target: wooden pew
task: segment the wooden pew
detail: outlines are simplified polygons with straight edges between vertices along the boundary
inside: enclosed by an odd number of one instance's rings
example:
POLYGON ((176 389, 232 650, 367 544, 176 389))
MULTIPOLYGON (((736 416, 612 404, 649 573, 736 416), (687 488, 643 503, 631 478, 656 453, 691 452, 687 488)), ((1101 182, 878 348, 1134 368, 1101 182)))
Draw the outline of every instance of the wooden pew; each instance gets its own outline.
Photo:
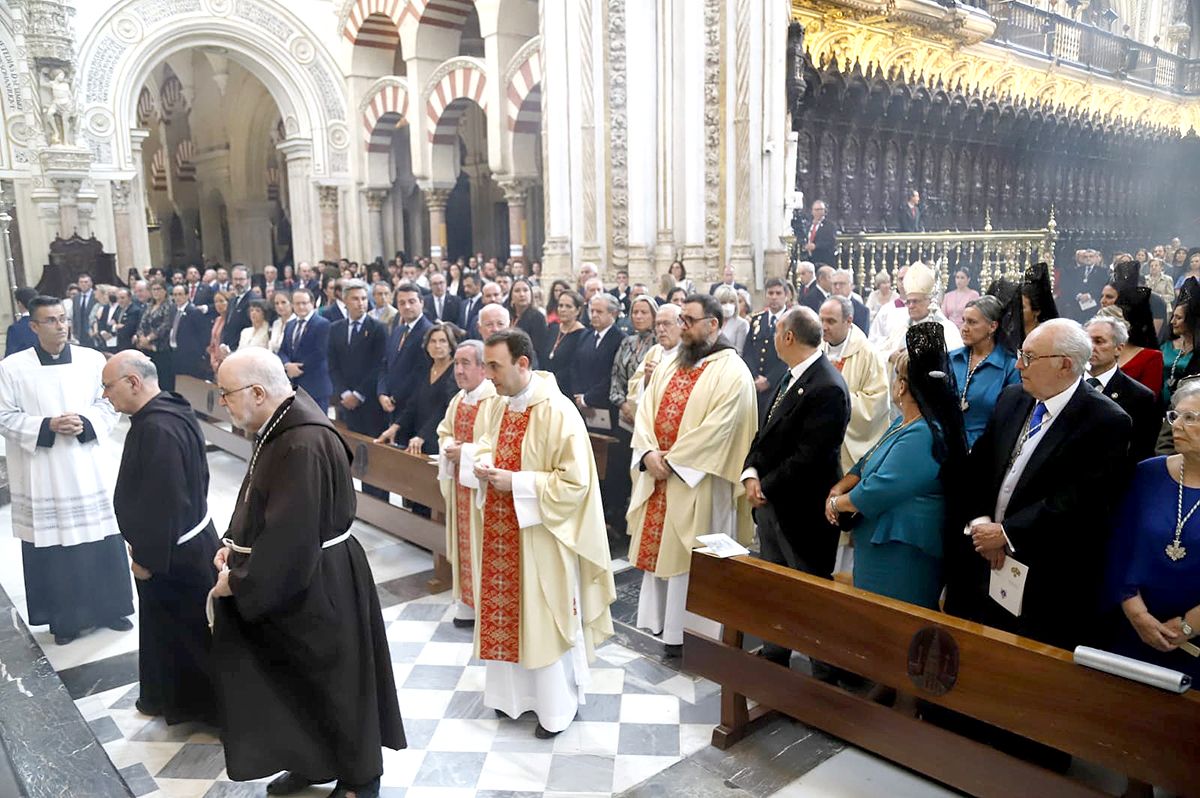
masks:
MULTIPOLYGON (((359 480, 431 508, 432 518, 424 518, 367 494, 359 493, 357 500, 357 517, 409 542, 428 550, 434 555, 434 575, 429 582, 429 591, 434 593, 451 588, 451 572, 445 545, 445 506, 437 481, 437 471, 432 458, 424 455, 412 455, 397 447, 377 444, 369 437, 352 432, 338 421, 335 426, 353 453, 352 473, 359 480)), ((176 379, 176 391, 187 399, 197 414, 207 440, 219 448, 247 460, 252 455, 252 441, 233 427, 227 409, 219 403, 217 386, 213 383, 181 374, 176 379)), ((604 474, 608 446, 617 440, 609 436, 592 433, 590 437, 598 472, 604 474)))
POLYGON ((773 709, 974 796, 1099 796, 1105 794, 1079 782, 743 651, 744 633, 774 642, 954 711, 1067 752, 1082 759, 1187 796, 1200 796, 1200 697, 1193 692, 1177 695, 1073 664, 1070 652, 745 556, 725 559, 693 554, 687 610, 725 624, 721 641, 691 631, 685 633, 684 668, 722 684, 722 718, 713 735, 713 746, 723 749, 738 741, 773 709), (749 711, 747 698, 759 703, 749 711))

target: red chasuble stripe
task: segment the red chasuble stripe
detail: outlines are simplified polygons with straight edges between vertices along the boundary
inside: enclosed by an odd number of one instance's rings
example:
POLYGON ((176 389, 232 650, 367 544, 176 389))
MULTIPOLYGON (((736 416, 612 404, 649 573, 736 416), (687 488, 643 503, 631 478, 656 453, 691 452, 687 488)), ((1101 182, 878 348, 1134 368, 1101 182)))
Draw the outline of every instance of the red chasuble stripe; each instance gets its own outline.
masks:
MULTIPOLYGON (((475 608, 473 585, 470 536, 471 490, 463 485, 455 478, 455 500, 457 557, 459 569, 459 582, 461 601, 468 606, 475 608)), ((474 424, 480 405, 469 405, 460 401, 456 413, 454 427, 454 439, 462 443, 473 443, 474 424)))
MULTIPOLYGON (((481 659, 517 663, 519 659, 520 596, 520 531, 512 494, 489 489, 484 509, 484 526, 482 539, 481 580, 478 610, 481 659)), ((529 421, 529 412, 519 413, 506 410, 501 424, 494 455, 494 468, 515 471, 521 470, 521 448, 529 421)))
MULTIPOLYGON (((681 419, 691 394, 700 376, 708 364, 706 363, 698 368, 677 370, 670 380, 655 418, 655 434, 661 451, 668 451, 675 444, 679 431, 681 419)), ((635 565, 642 570, 652 572, 656 569, 666 514, 666 481, 656 481, 653 492, 648 502, 635 565)))

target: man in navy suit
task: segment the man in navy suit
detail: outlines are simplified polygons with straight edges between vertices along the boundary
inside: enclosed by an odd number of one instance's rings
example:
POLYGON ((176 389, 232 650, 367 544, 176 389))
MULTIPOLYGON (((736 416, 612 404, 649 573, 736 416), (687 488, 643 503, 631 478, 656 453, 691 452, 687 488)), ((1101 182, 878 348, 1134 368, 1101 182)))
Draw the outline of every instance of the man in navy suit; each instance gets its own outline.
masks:
POLYGON ((96 302, 92 279, 90 274, 82 273, 78 275, 77 282, 79 293, 72 301, 73 306, 71 318, 72 332, 73 336, 80 346, 93 347, 94 343, 90 333, 91 314, 96 302))
POLYGON ((385 350, 385 364, 379 376, 377 385, 378 403, 388 415, 388 423, 394 422, 405 404, 413 396, 418 380, 427 379, 431 363, 424 347, 424 336, 433 325, 423 313, 422 297, 418 286, 410 282, 403 282, 395 290, 395 303, 398 313, 393 330, 387 342, 385 350))
POLYGON ((836 237, 836 230, 834 226, 826 217, 826 205, 822 200, 818 200, 813 203, 811 210, 811 220, 802 237, 803 243, 803 250, 807 255, 807 260, 817 264, 835 265, 836 237))
POLYGON ((249 314, 250 303, 253 298, 259 297, 257 289, 252 289, 247 268, 241 264, 235 264, 231 271, 231 290, 234 294, 228 300, 228 306, 225 324, 221 336, 221 342, 232 351, 238 348, 242 330, 251 325, 249 314))
MULTIPOLYGON (((329 368, 337 414, 350 430, 375 438, 388 426, 388 421, 375 396, 388 334, 386 327, 367 313, 367 284, 355 279, 346 281, 342 290, 348 318, 331 323, 328 352, 329 368)), ((362 492, 386 500, 387 491, 364 483, 362 492)))
POLYGON ((461 284, 463 295, 461 306, 461 321, 459 325, 463 330, 468 331, 472 328, 482 304, 482 299, 480 295, 480 277, 474 273, 464 273, 461 279, 461 284))
POLYGON ((328 343, 331 323, 315 312, 312 294, 306 289, 296 289, 292 295, 292 304, 295 315, 285 328, 279 355, 287 374, 294 386, 304 389, 323 411, 327 411, 332 388, 328 365, 328 343))
POLYGON ((28 286, 16 289, 15 296, 19 309, 19 317, 9 326, 6 337, 5 357, 28 348, 38 343, 37 335, 32 330, 27 304, 38 295, 37 290, 28 286))
POLYGON ((445 275, 441 271, 433 273, 429 278, 430 292, 424 296, 424 314, 432 322, 451 322, 457 324, 462 315, 462 307, 460 298, 448 293, 445 275))
POLYGON ((922 211, 920 205, 921 200, 919 190, 910 187, 906 193, 906 199, 897 211, 897 225, 899 232, 906 233, 924 232, 924 224, 922 211))
POLYGON ((747 290, 743 284, 736 282, 735 277, 735 270, 733 266, 727 264, 724 268, 722 281, 713 283, 710 287, 708 293, 715 296, 715 291, 723 285, 728 286, 738 291, 747 290))
POLYGON ((174 305, 174 312, 169 335, 169 344, 172 351, 172 361, 176 375, 187 375, 202 379, 207 378, 212 371, 206 351, 210 341, 212 322, 201 310, 188 301, 188 289, 184 284, 172 285, 171 294, 174 305))
POLYGON ((1117 366, 1121 351, 1128 341, 1128 332, 1124 322, 1107 316, 1098 316, 1089 322, 1085 329, 1092 343, 1092 352, 1089 362, 1089 375, 1085 382, 1118 405, 1130 418, 1132 423, 1129 449, 1128 464, 1131 468, 1143 460, 1153 457, 1156 443, 1162 424, 1162 413, 1155 393, 1127 375, 1117 366))

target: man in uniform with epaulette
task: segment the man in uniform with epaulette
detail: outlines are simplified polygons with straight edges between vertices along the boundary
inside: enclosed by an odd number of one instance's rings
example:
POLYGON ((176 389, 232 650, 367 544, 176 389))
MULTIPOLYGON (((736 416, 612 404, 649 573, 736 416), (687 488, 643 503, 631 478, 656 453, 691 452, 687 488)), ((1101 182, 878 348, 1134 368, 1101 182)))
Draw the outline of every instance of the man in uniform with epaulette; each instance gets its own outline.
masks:
POLYGON ((766 281, 767 309, 752 316, 749 333, 744 344, 742 355, 755 381, 760 421, 778 383, 788 369, 786 365, 777 355, 774 341, 775 323, 785 309, 786 293, 784 282, 776 277, 766 281))

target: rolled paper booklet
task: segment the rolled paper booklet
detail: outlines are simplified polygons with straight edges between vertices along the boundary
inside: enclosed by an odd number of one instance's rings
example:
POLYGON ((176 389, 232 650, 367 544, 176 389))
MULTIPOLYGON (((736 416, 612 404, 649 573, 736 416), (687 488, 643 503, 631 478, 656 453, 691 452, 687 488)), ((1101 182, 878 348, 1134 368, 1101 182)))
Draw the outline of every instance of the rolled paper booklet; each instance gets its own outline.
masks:
POLYGON ((1102 650, 1085 646, 1077 646, 1074 651, 1074 663, 1175 693, 1187 692, 1191 684, 1191 677, 1181 672, 1102 650))

